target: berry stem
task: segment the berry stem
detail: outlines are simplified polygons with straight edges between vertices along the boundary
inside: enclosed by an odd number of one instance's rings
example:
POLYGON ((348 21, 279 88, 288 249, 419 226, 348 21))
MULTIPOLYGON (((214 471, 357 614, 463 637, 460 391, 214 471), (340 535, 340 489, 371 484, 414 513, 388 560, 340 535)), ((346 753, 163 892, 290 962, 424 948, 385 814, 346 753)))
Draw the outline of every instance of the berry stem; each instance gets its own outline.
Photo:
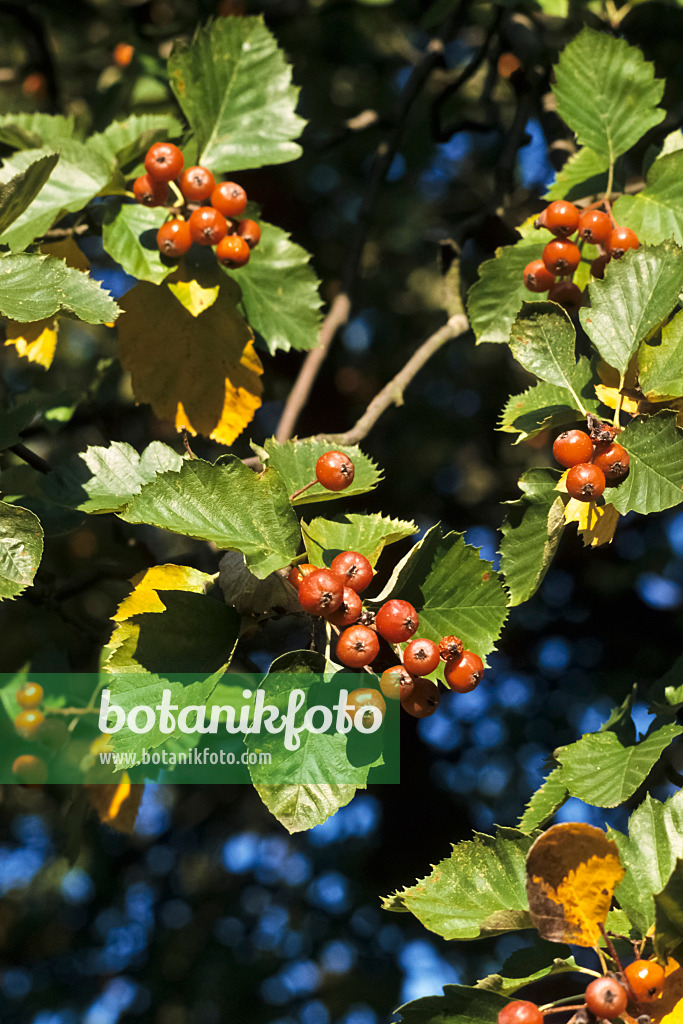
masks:
MULTIPOLYGON (((551 1004, 547 1006, 539 1007, 539 1010, 545 1015, 562 1012, 570 1012, 577 1011, 584 1008, 585 1003, 569 1005, 559 1005, 555 1006, 551 1004)), ((576 996, 572 996, 571 999, 576 999, 576 996)))
POLYGON ((289 498, 290 502, 302 494, 318 482, 317 477, 301 488, 291 494, 289 498))
POLYGON ((174 208, 179 208, 185 205, 185 199, 180 190, 174 181, 169 181, 168 185, 170 189, 176 197, 174 203, 172 204, 174 208))
POLYGON ((616 401, 614 418, 613 419, 613 426, 620 427, 620 414, 623 401, 623 396, 622 392, 625 382, 625 374, 621 372, 620 379, 619 388, 616 401))
POLYGON ((603 924, 600 923, 599 927, 609 955, 619 972, 623 974, 623 968, 619 956, 611 939, 606 932, 603 924))
POLYGON ((606 206, 608 214, 611 216, 611 210, 609 207, 609 203, 612 191, 614 178, 614 161, 610 161, 608 172, 608 176, 605 194, 603 200, 606 206))
POLYGON ((329 663, 331 660, 331 643, 332 627, 328 620, 325 624, 325 650, 324 654, 326 663, 329 663))

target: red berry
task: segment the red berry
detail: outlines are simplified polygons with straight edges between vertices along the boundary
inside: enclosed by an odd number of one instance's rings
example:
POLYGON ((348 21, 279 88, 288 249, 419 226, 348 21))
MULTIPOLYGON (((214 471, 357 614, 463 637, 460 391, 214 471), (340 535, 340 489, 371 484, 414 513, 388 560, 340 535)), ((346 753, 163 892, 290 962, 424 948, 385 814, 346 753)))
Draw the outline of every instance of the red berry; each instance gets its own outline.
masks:
POLYGON ((449 687, 457 692, 465 693, 475 689, 483 677, 484 671, 483 661, 472 651, 464 650, 461 656, 446 663, 444 674, 445 680, 449 687))
POLYGON ((639 240, 635 232, 629 228, 625 227, 615 227, 610 234, 606 244, 607 253, 614 258, 618 259, 622 257, 627 249, 639 249, 639 240))
POLYGON ((569 469, 566 476, 566 484, 568 495, 581 501, 592 501, 601 496, 604 491, 606 484, 605 474, 601 469, 591 463, 580 463, 569 469))
POLYGON ((216 246, 227 234, 228 226, 224 216, 219 211, 207 206, 203 206, 193 211, 189 219, 189 227, 192 240, 201 246, 216 246))
POLYGON ((606 265, 610 262, 611 258, 610 254, 606 254, 599 256, 591 262, 590 272, 593 277, 602 280, 604 277, 606 265))
POLYGON ((611 218, 607 213, 597 210, 588 210, 581 214, 578 225, 578 231, 579 237, 588 243, 596 245, 603 245, 607 240, 613 229, 613 224, 611 218))
POLYGON ((201 202, 209 198, 215 186, 215 179, 210 170, 201 166, 194 166, 184 170, 179 181, 179 187, 185 199, 189 202, 201 202))
POLYGON ((22 93, 26 96, 41 100, 46 98, 48 94, 48 82, 46 76, 42 72, 36 71, 28 74, 22 81, 22 93))
POLYGON ((545 246, 542 256, 543 262, 547 269, 552 273, 562 275, 573 273, 576 269, 580 261, 580 252, 577 246, 572 242, 560 239, 554 239, 545 246))
POLYGON ((510 1003, 501 1010, 498 1015, 498 1024, 543 1024, 543 1015, 538 1007, 535 1003, 524 1000, 517 1000, 510 1003))
POLYGON ((15 731, 21 736, 26 739, 33 737, 44 723, 45 717, 41 711, 34 709, 21 710, 14 721, 15 731))
POLYGON ((287 578, 290 583, 298 590, 301 582, 304 577, 319 568, 309 563, 302 563, 291 568, 287 578))
POLYGON ((21 755, 14 760, 12 767, 12 772, 20 782, 35 785, 42 785, 47 781, 48 775, 48 769, 46 763, 40 758, 33 755, 21 755))
POLYGON ((16 700, 20 707, 27 709, 38 707, 42 702, 44 697, 44 692, 43 687, 39 684, 31 682, 27 682, 20 687, 16 693, 16 700))
POLYGON ((414 683, 414 679, 403 665, 398 665, 384 671, 380 679, 380 691, 389 699, 402 699, 409 696, 413 689, 414 683))
POLYGON ((336 656, 340 663, 351 668, 360 668, 371 663, 379 652, 379 641, 376 633, 372 629, 357 623, 344 630, 337 641, 336 656))
POLYGON ((345 454, 338 451, 328 451, 317 459, 316 468, 316 478, 321 485, 330 491, 340 491, 346 488, 352 483, 355 473, 354 462, 345 454))
POLYGON ((463 653, 464 646, 462 641, 453 635, 443 636, 438 645, 440 659, 443 661, 448 661, 458 657, 463 653))
POLYGON ((629 454, 623 446, 616 442, 604 444, 597 444, 593 458, 593 464, 605 473, 606 483, 618 483, 628 474, 630 463, 629 454))
POLYGON ((131 64, 135 50, 131 44, 124 42, 119 42, 114 48, 112 56, 114 62, 120 69, 128 66, 131 64))
POLYGON ((547 291, 551 285, 555 283, 555 277, 546 267, 543 260, 539 259, 531 262, 526 266, 523 273, 524 283, 527 289, 533 292, 540 292, 547 291))
POLYGON ((163 224, 159 229, 156 237, 157 245, 161 253, 170 258, 179 258, 188 252, 192 244, 192 237, 188 222, 180 219, 173 219, 163 224))
POLYGON ((561 280, 552 285, 549 290, 548 297, 549 301, 555 302, 567 310, 572 311, 577 309, 581 306, 583 298, 583 291, 575 284, 567 280, 561 280))
POLYGON ((637 1001, 641 1003, 650 1003, 655 1001, 663 991, 665 980, 665 971, 656 961, 646 960, 635 960, 624 969, 624 974, 630 986, 637 1001))
POLYGON ((585 993, 585 999, 587 1007, 596 1017, 611 1020, 621 1015, 626 1008, 628 1000, 626 990, 616 979, 609 977, 601 977, 592 981, 587 987, 585 993))
POLYGON ((358 621, 362 611, 362 602, 360 596, 350 587, 344 585, 342 601, 338 608, 330 614, 325 616, 330 623, 339 627, 346 627, 358 621))
POLYGON ((560 238, 565 238, 574 233, 579 225, 580 212, 573 204, 565 200, 559 200, 551 203, 536 221, 560 238))
POLYGON ((373 578, 373 570, 371 564, 365 556, 357 552, 345 551, 335 557, 330 566, 331 570, 344 578, 345 585, 359 593, 365 590, 373 578))
POLYGON ((414 677, 411 691, 400 698, 401 706, 407 713, 416 718, 423 718, 431 716, 439 706, 441 695, 440 687, 429 679, 421 677, 414 677))
POLYGON ((403 663, 408 672, 414 675, 426 675, 434 671, 440 663, 439 647, 432 641, 428 639, 412 639, 407 645, 403 653, 403 663))
POLYGON ((566 468, 591 461, 593 453, 593 443, 588 435, 582 430, 575 429, 566 431, 558 435, 553 444, 553 454, 558 463, 566 468))
POLYGON ((168 184, 165 182, 156 182, 149 175, 145 174, 137 178, 133 185, 133 191, 138 203, 147 206, 162 206, 167 204, 168 200, 168 184))
POLYGON ((261 230, 259 224, 253 220, 246 219, 239 222, 237 229, 237 234, 243 238, 248 244, 250 249, 254 248, 259 243, 261 236, 261 230))
POLYGON ((237 235, 233 234, 225 237, 220 240, 216 248, 216 255, 218 262, 225 266, 232 268, 238 268, 243 266, 250 260, 250 248, 245 239, 237 235))
POLYGON ((239 185, 234 182, 222 182, 213 189, 211 193, 211 204, 226 217, 239 217, 245 210, 247 203, 247 195, 244 189, 239 185))
MULTIPOLYGON (((346 702, 346 716, 355 724, 354 720, 357 712, 363 712, 361 719, 365 725, 370 725, 371 718, 364 713, 370 708, 376 708, 379 712, 382 719, 386 710, 386 704, 381 693, 377 690, 373 688, 359 688, 349 693, 346 702)), ((372 715, 373 719, 377 716, 372 715)))
POLYGON ((159 142, 152 145, 146 154, 144 164, 147 174, 155 180, 161 182, 167 182, 176 178, 182 170, 184 162, 183 156, 179 148, 170 142, 159 142))
POLYGON ((390 643, 400 643, 409 640, 416 631, 419 624, 419 617, 414 607, 406 601, 394 599, 386 602, 378 611, 376 617, 376 626, 379 633, 390 643))
POLYGON ((301 581, 298 590, 300 604, 304 610, 314 615, 324 616, 333 612, 342 604, 344 585, 343 579, 328 569, 317 569, 304 577, 301 581))

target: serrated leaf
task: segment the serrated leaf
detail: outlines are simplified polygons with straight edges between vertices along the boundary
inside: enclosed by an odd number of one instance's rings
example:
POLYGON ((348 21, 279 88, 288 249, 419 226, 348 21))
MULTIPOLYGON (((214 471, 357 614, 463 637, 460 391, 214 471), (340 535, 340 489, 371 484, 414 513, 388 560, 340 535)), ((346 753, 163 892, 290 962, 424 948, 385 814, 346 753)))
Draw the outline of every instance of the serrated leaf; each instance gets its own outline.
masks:
POLYGON ((554 755, 562 767, 562 778, 570 795, 591 804, 601 807, 615 807, 629 798, 645 780, 665 748, 679 735, 683 733, 683 727, 672 724, 658 729, 637 744, 625 745, 614 731, 587 734, 575 743, 557 749, 554 755))
POLYGON ((564 501, 556 490, 559 473, 550 469, 537 468, 528 471, 520 478, 519 485, 525 495, 516 501, 508 503, 510 510, 501 528, 503 539, 500 546, 501 568, 510 597, 509 604, 515 606, 529 599, 539 587, 558 547, 564 528, 564 501))
POLYGON ((500 579, 490 562, 480 558, 477 550, 466 544, 462 536, 455 533, 444 534, 438 524, 430 530, 399 564, 383 592, 370 603, 378 606, 391 597, 399 597, 413 604, 420 616, 419 635, 437 642, 443 636, 453 634, 461 639, 465 647, 483 657, 493 650, 507 615, 507 596, 500 579))
POLYGON ((34 253, 0 254, 0 313, 10 319, 23 323, 47 319, 58 312, 70 313, 89 323, 112 323, 118 317, 120 310, 116 303, 100 284, 85 273, 68 266, 62 260, 34 253))
POLYGON ((526 890, 526 858, 533 840, 514 829, 499 828, 495 837, 476 833, 471 841, 460 842, 452 848, 451 855, 433 868, 432 873, 412 886, 397 892, 384 900, 384 909, 409 911, 429 930, 447 939, 473 939, 531 927, 526 890))
POLYGON ((499 994, 479 989, 456 985, 444 985, 442 995, 423 997, 399 1007, 395 1012, 405 1024, 489 1024, 497 1019, 506 1002, 499 994))
POLYGON ((177 263, 163 259, 156 243, 156 233, 168 217, 167 208, 153 208, 117 201, 107 207, 102 228, 102 239, 104 248, 114 260, 118 262, 126 272, 139 280, 159 284, 177 269, 177 263))
POLYGON ((478 345, 485 342, 496 343, 507 343, 512 325, 524 302, 530 295, 523 282, 523 272, 526 265, 536 258, 540 258, 544 242, 535 236, 523 238, 518 244, 503 247, 497 251, 495 258, 482 263, 479 268, 479 279, 469 288, 467 302, 468 317, 478 345))
MULTIPOLYGON (((333 448, 348 455, 354 463, 355 472, 353 481, 343 492, 344 497, 362 494, 374 489, 381 480, 382 476, 375 463, 356 446, 333 445, 324 439, 308 438, 299 440, 295 438, 282 444, 270 437, 261 448, 252 444, 253 449, 264 464, 276 469, 284 480, 289 494, 294 493, 315 478, 316 464, 319 457, 333 448)), ((340 493, 326 490, 317 484, 292 501, 295 506, 340 498, 340 493)))
POLYGON ((168 61, 170 85, 197 139, 198 163, 220 173, 286 162, 298 158, 302 149, 292 141, 300 135, 305 122, 294 113, 299 90, 291 84, 291 70, 273 36, 260 17, 220 18, 199 28, 189 48, 177 49, 168 61))
POLYGON ((577 365, 575 353, 576 333, 568 315, 555 304, 547 302, 529 303, 525 302, 511 329, 509 344, 514 357, 529 371, 543 380, 571 391, 578 406, 582 406, 574 388, 574 379, 577 365))
POLYGON ((683 790, 663 803, 656 800, 649 794, 630 816, 627 836, 613 829, 609 830, 608 835, 616 844, 626 873, 615 893, 618 902, 643 937, 655 923, 655 895, 661 892, 670 878, 683 845, 683 790))
POLYGON ((53 361, 57 346, 58 328, 58 320, 50 317, 45 319, 29 323, 20 323, 10 320, 5 321, 5 340, 4 345, 14 347, 18 355, 46 369, 50 367, 53 361))
POLYGON ((547 429, 576 423, 583 416, 577 397, 585 410, 598 414, 601 403, 595 399, 593 367, 585 356, 581 356, 575 366, 572 376, 573 393, 564 387, 542 381, 532 386, 521 394, 510 397, 501 414, 500 430, 513 433, 518 431, 519 437, 515 439, 515 444, 535 437, 547 429))
POLYGON ((121 518, 131 523, 147 523, 172 532, 215 543, 218 548, 243 551, 250 571, 260 579, 289 564, 297 553, 300 537, 298 523, 288 499, 288 493, 280 475, 273 469, 258 475, 234 457, 228 456, 216 466, 198 459, 184 462, 179 472, 162 473, 144 487, 120 514, 121 518))
POLYGON ((156 478, 158 473, 179 472, 183 463, 182 457, 171 448, 157 441, 150 444, 140 456, 128 443, 112 442, 108 447, 92 446, 80 455, 75 455, 45 478, 43 488, 45 495, 53 502, 89 513, 104 513, 121 511, 134 495, 139 494, 143 486, 156 478))
POLYGON ((34 149, 43 145, 54 145, 57 150, 64 141, 71 141, 74 136, 75 123, 73 115, 52 115, 40 112, 33 113, 16 112, 0 116, 0 141, 16 149, 34 149))
POLYGON ((677 398, 683 395, 683 312, 678 312, 663 328, 660 337, 656 337, 642 344, 638 353, 638 373, 639 385, 647 398, 654 402, 677 398))
POLYGON ((588 502, 570 498, 564 507, 564 519, 567 524, 577 523, 577 531, 582 540, 585 547, 595 547, 612 542, 618 524, 619 514, 612 504, 608 502, 600 504, 594 501, 588 502))
POLYGON ((630 360, 640 343, 655 333, 663 324, 676 305, 683 286, 683 251, 671 241, 654 247, 642 247, 637 250, 629 250, 610 270, 603 280, 593 280, 589 287, 591 306, 580 309, 580 320, 591 340, 607 363, 622 373, 626 372, 630 360))
POLYGON ((24 170, 0 187, 0 236, 33 201, 48 179, 59 158, 58 154, 46 155, 32 163, 24 170))
POLYGON ((194 434, 200 433, 226 445, 232 444, 253 417, 261 402, 262 385, 260 379, 262 366, 254 350, 252 335, 237 308, 239 293, 233 282, 225 278, 216 301, 197 318, 165 287, 142 282, 126 293, 121 302, 124 312, 119 324, 120 357, 124 369, 131 374, 136 401, 150 403, 156 416, 194 434))
POLYGON ((518 949, 505 961, 500 974, 493 974, 477 982, 476 988, 497 992, 508 999, 521 988, 548 977, 577 972, 579 968, 568 947, 564 950, 555 943, 550 943, 538 940, 534 947, 518 949), (561 952, 565 952, 563 957, 557 956, 561 952))
POLYGON ((39 519, 31 512, 26 509, 0 501, 0 600, 15 597, 31 586, 42 557, 43 547, 43 532, 39 519))
POLYGON ((321 299, 318 290, 319 282, 310 263, 310 254, 293 242, 287 232, 259 219, 262 232, 260 243, 253 250, 247 265, 235 271, 224 270, 240 285, 245 313, 250 326, 262 336, 271 354, 280 349, 307 350, 316 347, 321 319, 320 311, 321 299))
MULTIPOLYGON (((109 184, 113 171, 112 163, 96 151, 79 142, 65 141, 59 144, 59 159, 46 182, 28 208, 0 235, 0 242, 15 251, 24 249, 34 239, 42 235, 65 213, 79 211, 109 184)), ((52 149, 43 148, 17 152, 4 161, 0 172, 4 180, 27 170, 30 165, 42 157, 54 155, 52 149)))
POLYGON ((182 134, 183 128, 178 119, 166 114, 143 114, 131 116, 122 121, 113 121, 104 130, 89 137, 88 146, 96 149, 109 159, 114 159, 123 167, 140 162, 153 142, 177 139, 182 134))
POLYGON ((365 515, 351 513, 333 521, 315 517, 309 524, 302 523, 302 531, 307 554, 312 565, 329 566, 336 555, 347 550, 357 551, 364 555, 374 567, 386 544, 394 543, 418 532, 418 526, 412 522, 391 519, 378 513, 365 515))
POLYGON ((683 151, 679 150, 654 161, 648 171, 645 187, 635 195, 623 195, 615 202, 613 211, 618 224, 626 224, 634 230, 642 243, 656 244, 673 238, 679 245, 683 245, 683 151))
POLYGON ((263 579, 254 576, 247 567, 243 554, 235 551, 225 552, 220 561, 218 582, 226 603, 233 606, 240 614, 261 616, 276 610, 281 613, 300 613, 301 609, 295 589, 280 572, 275 572, 263 579))
POLYGON ((575 133, 578 142, 612 161, 632 147, 647 131, 664 120, 665 112, 657 106, 663 96, 664 81, 654 78, 654 65, 645 61, 640 49, 608 34, 585 28, 564 49, 555 68, 555 81, 552 87, 557 103, 557 113, 575 133))
POLYGON ((655 950, 659 958, 665 961, 670 957, 674 957, 679 963, 683 956, 683 859, 679 858, 670 877, 663 890, 655 896, 656 917, 655 932, 655 950))
POLYGON ((547 823, 565 802, 568 796, 567 789, 562 776, 562 771, 561 767, 555 767, 547 777, 539 789, 532 795, 519 822, 519 829, 526 834, 530 834, 547 823))
POLYGON ((683 433, 676 425, 676 412, 661 412, 655 416, 633 419, 619 436, 619 441, 630 454, 630 468, 627 477, 617 486, 610 489, 609 499, 613 506, 623 515, 630 511, 647 514, 675 506, 683 500, 683 433))
POLYGON ((555 180, 543 197, 550 202, 559 199, 566 199, 573 200, 588 195, 596 195, 604 191, 606 184, 609 161, 608 157, 596 153, 588 147, 583 147, 569 157, 557 174, 555 180))

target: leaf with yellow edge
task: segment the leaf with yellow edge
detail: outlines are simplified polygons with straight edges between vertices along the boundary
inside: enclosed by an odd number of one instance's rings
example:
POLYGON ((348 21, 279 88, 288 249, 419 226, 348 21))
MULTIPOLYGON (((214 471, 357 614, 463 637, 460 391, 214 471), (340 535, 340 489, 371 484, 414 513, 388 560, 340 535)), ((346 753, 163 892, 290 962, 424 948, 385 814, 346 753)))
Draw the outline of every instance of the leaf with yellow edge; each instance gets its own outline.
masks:
POLYGON ((132 578, 133 591, 123 600, 112 617, 113 622, 122 622, 137 614, 146 613, 161 613, 166 609, 158 591, 182 591, 198 593, 204 593, 208 584, 212 582, 214 577, 189 567, 170 564, 151 567, 132 578))
POLYGON ((56 351, 58 330, 56 318, 49 318, 30 323, 20 323, 10 320, 6 320, 6 335, 5 346, 15 346, 18 356, 25 357, 30 362, 36 363, 46 369, 50 368, 56 351))
POLYGON ((595 547, 612 542, 619 518, 619 514, 612 504, 599 505, 595 502, 585 502, 570 498, 564 510, 565 521, 569 523, 576 522, 578 532, 582 539, 584 546, 595 547))
MULTIPOLYGON (((617 401, 619 394, 618 388, 610 388, 604 385, 595 385, 596 398, 609 408, 616 409, 617 401)), ((625 413, 632 416, 637 415, 640 409, 641 401, 637 396, 630 395, 625 388, 622 394, 621 410, 625 413)))
POLYGON ((250 421, 261 404, 261 363, 253 348, 253 336, 237 307, 240 297, 238 285, 226 278, 215 301, 199 316, 194 315, 164 286, 141 282, 122 298, 124 313, 118 322, 121 363, 131 375, 136 401, 150 403, 157 417, 173 422, 177 430, 187 429, 192 435, 201 434, 226 445, 231 445, 250 421))
POLYGON ((169 289, 177 299, 192 316, 197 317, 215 303, 219 293, 220 285, 210 288, 203 288, 196 279, 188 281, 178 281, 166 283, 169 289))
POLYGON ((531 917, 541 936, 549 941, 570 943, 585 947, 597 946, 601 938, 600 926, 605 923, 615 889, 624 874, 615 843, 609 840, 601 829, 582 823, 563 823, 551 827, 534 842, 527 857, 527 892, 531 917))

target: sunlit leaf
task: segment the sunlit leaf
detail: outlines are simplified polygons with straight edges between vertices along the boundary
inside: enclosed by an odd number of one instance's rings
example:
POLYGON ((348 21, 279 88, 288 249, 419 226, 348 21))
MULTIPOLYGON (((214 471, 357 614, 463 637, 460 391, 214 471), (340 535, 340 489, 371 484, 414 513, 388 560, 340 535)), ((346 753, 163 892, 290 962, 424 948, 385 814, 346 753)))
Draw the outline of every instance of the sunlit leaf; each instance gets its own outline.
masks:
POLYGON ((21 507, 0 501, 0 600, 15 597, 31 586, 42 557, 43 547, 43 532, 39 519, 31 512, 21 507))
POLYGON ((386 545, 404 539, 418 531, 418 527, 413 523, 389 518, 377 513, 369 515, 351 513, 333 521, 320 518, 313 519, 310 523, 301 525, 308 558, 313 565, 329 565, 336 555, 347 550, 357 551, 364 555, 374 566, 386 545))
POLYGON ((564 508, 564 517, 567 524, 576 522, 578 532, 583 541, 584 546, 594 547, 612 542, 619 519, 619 514, 613 505, 609 503, 601 504, 570 498, 564 508))
POLYGON ((57 153, 41 157, 0 187, 0 235, 28 208, 47 181, 59 158, 57 153))
POLYGON ((544 826, 564 803, 568 796, 566 786, 563 780, 561 767, 554 767, 541 786, 531 797, 519 822, 519 828, 526 834, 530 834, 538 828, 544 826))
POLYGON ((276 469, 285 481, 288 493, 292 494, 315 479, 317 459, 332 448, 347 454, 354 464, 355 471, 353 481, 341 494, 325 489, 318 483, 293 500, 292 504, 296 506, 322 501, 337 500, 368 492, 376 487, 382 478, 376 464, 355 445, 332 445, 323 439, 310 438, 300 439, 295 438, 282 444, 270 437, 264 443, 262 448, 252 443, 252 447, 264 464, 276 469))
POLYGON ((676 425, 676 412, 662 412, 655 416, 633 419, 619 436, 619 443, 625 447, 630 457, 630 468, 627 477, 617 486, 610 489, 609 501, 623 515, 630 511, 648 514, 674 506, 683 501, 683 433, 676 425))
POLYGON ((108 323, 115 320, 121 311, 107 291, 85 273, 68 266, 60 259, 35 253, 0 254, 0 315, 24 323, 47 319, 60 311, 70 313, 89 323, 108 323))
POLYGON ((518 482, 524 496, 515 502, 507 503, 509 510, 501 529, 503 536, 500 548, 501 558, 501 568, 510 597, 510 605, 515 606, 529 599, 540 585, 558 547, 564 528, 564 502, 556 489, 559 474, 555 470, 538 468, 526 471, 518 482))

